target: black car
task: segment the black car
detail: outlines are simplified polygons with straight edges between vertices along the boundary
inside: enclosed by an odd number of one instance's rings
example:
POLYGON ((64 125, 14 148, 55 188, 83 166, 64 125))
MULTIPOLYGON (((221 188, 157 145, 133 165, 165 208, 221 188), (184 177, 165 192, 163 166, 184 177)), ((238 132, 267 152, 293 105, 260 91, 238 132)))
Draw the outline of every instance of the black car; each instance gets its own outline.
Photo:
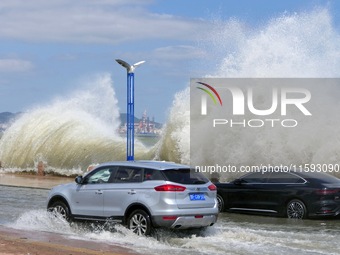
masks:
POLYGON ((283 172, 281 171, 261 172, 260 171, 247 174, 229 183, 215 183, 218 192, 217 197, 219 205, 219 211, 223 211, 269 215, 300 219, 311 217, 326 216, 336 216, 340 214, 340 179, 326 173, 310 172, 283 172))

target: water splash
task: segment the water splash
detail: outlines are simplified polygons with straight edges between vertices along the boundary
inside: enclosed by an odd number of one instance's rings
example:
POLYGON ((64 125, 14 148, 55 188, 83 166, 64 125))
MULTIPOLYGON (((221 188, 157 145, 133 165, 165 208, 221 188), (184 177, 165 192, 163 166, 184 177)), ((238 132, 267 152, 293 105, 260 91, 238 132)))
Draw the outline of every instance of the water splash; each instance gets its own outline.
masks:
POLYGON ((286 13, 281 16, 272 19, 265 24, 258 27, 250 27, 237 20, 232 19, 226 22, 222 21, 216 21, 216 25, 211 37, 207 41, 207 46, 203 49, 209 52, 208 55, 214 56, 215 69, 205 75, 209 77, 258 77, 289 78, 304 77, 308 78, 315 77, 339 77, 340 56, 340 34, 335 28, 332 21, 332 17, 329 10, 325 8, 317 8, 310 12, 303 12, 290 14, 286 13), (209 45, 214 45, 213 49, 209 45))
POLYGON ((15 221, 6 225, 11 228, 49 232, 61 234, 68 239, 83 240, 93 242, 104 242, 108 244, 120 245, 144 254, 158 254, 162 253, 169 254, 220 254, 292 254, 297 253, 305 255, 314 254, 338 254, 339 246, 337 242, 337 225, 335 221, 327 227, 320 228, 320 221, 296 221, 288 219, 282 219, 254 216, 234 215, 222 215, 217 224, 205 230, 189 230, 175 231, 167 229, 157 229, 150 237, 138 236, 122 225, 114 225, 94 223, 90 224, 77 222, 70 223, 43 210, 31 210, 24 213, 15 221))
MULTIPOLYGON (((47 172, 55 172, 65 175, 79 173, 89 165, 93 163, 98 163, 113 160, 125 160, 126 141, 115 132, 120 124, 119 115, 119 111, 110 75, 105 74, 98 77, 92 82, 88 89, 78 91, 66 98, 56 100, 49 105, 36 108, 25 113, 16 121, 12 125, 4 134, 0 141, 0 159, 2 160, 4 168, 16 171, 35 169, 38 162, 41 161, 46 162, 48 166, 47 172)), ((148 150, 142 144, 137 141, 135 146, 136 154, 136 158, 147 157, 148 150)))
POLYGON ((183 91, 176 94, 170 113, 170 115, 166 125, 163 131, 161 140, 159 142, 156 152, 156 158, 165 160, 178 162, 182 163, 186 163, 190 162, 190 109, 190 102, 188 99, 189 87, 183 91))
MULTIPOLYGON (((263 26, 256 28, 246 26, 242 23, 233 19, 226 22, 218 22, 212 35, 207 42, 208 47, 203 47, 217 64, 216 68, 202 76, 216 78, 244 77, 274 78, 311 77, 338 77, 340 68, 340 34, 335 29, 332 23, 332 17, 327 9, 317 9, 308 13, 302 13, 286 14, 271 20, 263 26)), ((314 114, 313 119, 308 122, 309 127, 308 134, 287 132, 275 133, 269 129, 264 129, 257 133, 247 133, 243 131, 232 130, 222 138, 217 136, 215 141, 205 139, 203 127, 199 144, 205 155, 198 156, 194 164, 211 165, 222 160, 224 165, 233 164, 257 165, 259 161, 263 163, 338 163, 340 159, 340 139, 338 131, 340 106, 337 99, 340 95, 339 87, 335 86, 331 88, 312 87, 314 95, 318 95, 321 102, 324 114, 320 114, 320 105, 315 106, 312 110, 314 114), (300 144, 296 143, 299 139, 304 142, 300 144)), ((188 102, 190 95, 189 88, 177 95, 171 113, 178 116, 170 116, 171 127, 181 126, 184 122, 189 125, 189 114, 177 114, 178 110, 188 113, 190 109, 188 102)), ((190 163, 187 156, 188 141, 181 138, 187 131, 186 126, 181 128, 185 133, 173 131, 167 137, 167 144, 172 144, 172 148, 178 148, 171 157, 179 157, 178 160, 184 163, 190 163)), ((210 65, 206 70, 212 70, 210 65)))

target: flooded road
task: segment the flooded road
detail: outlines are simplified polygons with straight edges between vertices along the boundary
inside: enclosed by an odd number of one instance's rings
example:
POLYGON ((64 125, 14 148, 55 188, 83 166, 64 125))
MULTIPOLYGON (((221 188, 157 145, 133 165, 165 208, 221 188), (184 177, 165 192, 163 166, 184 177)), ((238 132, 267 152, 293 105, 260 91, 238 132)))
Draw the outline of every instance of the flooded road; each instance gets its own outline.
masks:
POLYGON ((303 254, 307 255, 328 254, 340 254, 340 244, 339 240, 340 228, 340 220, 298 220, 224 213, 219 215, 219 219, 216 225, 203 231, 182 231, 158 230, 150 237, 139 237, 132 233, 124 227, 118 225, 114 226, 76 223, 70 224, 61 219, 49 215, 44 208, 48 190, 27 188, 0 186, 0 224, 13 228, 61 233, 71 239, 92 240, 99 242, 117 244, 134 250, 143 254, 245 254, 303 254))

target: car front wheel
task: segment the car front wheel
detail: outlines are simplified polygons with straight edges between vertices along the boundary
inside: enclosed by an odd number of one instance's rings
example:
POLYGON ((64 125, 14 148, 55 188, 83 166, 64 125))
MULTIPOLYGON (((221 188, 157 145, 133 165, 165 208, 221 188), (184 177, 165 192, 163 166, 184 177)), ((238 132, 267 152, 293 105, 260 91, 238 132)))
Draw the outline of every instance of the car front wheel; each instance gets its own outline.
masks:
POLYGON ((139 235, 149 235, 152 227, 151 224, 150 216, 143 210, 138 209, 138 210, 133 211, 128 218, 127 224, 128 222, 128 228, 132 230, 135 233, 139 235))
POLYGON ((60 201, 56 201, 58 202, 54 202, 51 207, 48 208, 48 211, 53 212, 51 213, 55 215, 59 215, 63 218, 68 221, 70 220, 70 211, 67 205, 64 205, 66 204, 60 201))
POLYGON ((307 212, 305 204, 301 201, 297 199, 292 199, 287 205, 286 211, 287 215, 288 218, 299 219, 307 218, 306 217, 307 212))

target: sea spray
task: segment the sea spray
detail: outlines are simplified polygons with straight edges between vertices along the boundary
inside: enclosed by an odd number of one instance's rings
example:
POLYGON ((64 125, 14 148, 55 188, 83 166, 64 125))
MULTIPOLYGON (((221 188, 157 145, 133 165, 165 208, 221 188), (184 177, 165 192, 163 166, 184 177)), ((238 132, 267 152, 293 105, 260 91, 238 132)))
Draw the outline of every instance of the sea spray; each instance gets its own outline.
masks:
MULTIPOLYGON (((327 9, 317 9, 309 13, 286 14, 271 20, 265 25, 258 28, 244 26, 241 22, 233 20, 218 24, 211 37, 206 40, 207 46, 202 48, 214 59, 216 69, 207 73, 202 73, 202 77, 217 78, 234 77, 238 78, 247 77, 280 78, 313 77, 338 77, 340 67, 340 35, 333 27, 331 15, 327 9)), ((313 117, 305 122, 309 127, 308 133, 293 133, 283 129, 279 132, 275 132, 270 128, 264 128, 259 132, 229 129, 223 137, 218 136, 214 141, 206 138, 205 134, 210 128, 202 128, 199 145, 192 148, 191 159, 200 165, 211 165, 217 162, 227 165, 252 165, 260 162, 264 164, 301 163, 336 163, 340 161, 340 139, 338 129, 340 122, 338 99, 340 95, 340 90, 339 86, 321 87, 312 87, 313 95, 318 97, 321 103, 312 107, 313 117), (320 107, 327 114, 321 114, 320 107)), ((180 130, 187 130, 181 123, 190 124, 189 116, 185 114, 178 114, 177 108, 182 110, 179 112, 189 112, 188 99, 190 95, 188 88, 181 93, 182 102, 178 101, 174 104, 171 114, 177 115, 168 119, 177 121, 172 126, 181 126, 180 130)), ((188 141, 175 138, 171 140, 181 153, 178 160, 183 162, 187 160, 186 152, 188 141)), ((254 99, 256 103, 261 102, 261 94, 254 99)), ((174 133, 168 132, 167 139, 173 138, 174 133)), ((231 172, 230 177, 236 177, 231 172)), ((205 63, 212 63, 209 59, 205 63)), ((200 128, 198 125, 191 128, 200 128)), ((211 66, 206 70, 212 70, 211 66)))
MULTIPOLYGON (((88 165, 113 160, 125 160, 126 152, 125 139, 119 136, 116 131, 120 124, 119 117, 119 111, 110 75, 105 74, 96 78, 88 89, 77 91, 67 98, 59 99, 49 105, 37 107, 25 113, 7 129, 0 141, 0 158, 5 169, 14 169, 15 171, 32 170, 39 161, 45 162, 48 167, 46 171, 54 172, 65 175, 78 173, 86 169, 88 165)), ((143 158, 148 151, 142 144, 136 141, 136 158, 143 158)))
POLYGON ((189 141, 190 133, 190 100, 188 96, 189 88, 188 88, 183 91, 176 94, 171 108, 169 117, 167 121, 166 125, 163 130, 162 137, 158 145, 157 144, 158 148, 156 152, 156 158, 162 160, 166 160, 186 164, 190 164, 190 139, 189 141))
POLYGON ((208 55, 213 55, 216 68, 208 73, 202 75, 210 77, 238 77, 247 78, 252 77, 295 78, 299 77, 312 78, 339 77, 339 72, 340 60, 339 56, 340 48, 340 35, 333 24, 331 15, 329 10, 325 8, 317 8, 310 12, 293 13, 293 14, 286 13, 278 17, 273 18, 266 23, 257 27, 247 26, 240 22, 234 20, 222 21, 216 22, 215 29, 207 40, 204 48, 208 55), (214 45, 213 49, 210 44, 214 45))

